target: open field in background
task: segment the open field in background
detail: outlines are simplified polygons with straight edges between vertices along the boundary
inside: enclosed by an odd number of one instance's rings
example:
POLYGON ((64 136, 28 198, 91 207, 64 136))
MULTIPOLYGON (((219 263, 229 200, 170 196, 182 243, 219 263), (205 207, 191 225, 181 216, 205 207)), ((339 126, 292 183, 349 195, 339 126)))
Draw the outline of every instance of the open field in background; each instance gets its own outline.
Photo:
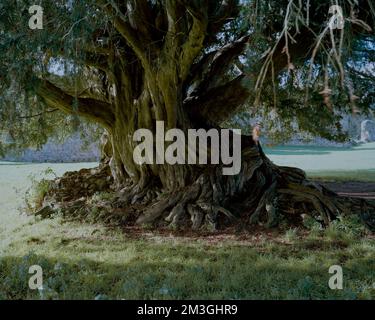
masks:
MULTIPOLYGON (((107 298, 140 299, 178 299, 182 298, 233 299, 336 299, 375 298, 375 240, 373 236, 360 237, 341 228, 333 227, 325 231, 314 229, 310 232, 292 229, 283 232, 258 230, 248 233, 187 236, 173 233, 161 234, 144 231, 110 230, 99 225, 63 223, 57 219, 41 221, 18 213, 17 208, 22 205, 25 192, 31 183, 29 176, 42 177, 42 172, 50 168, 60 176, 66 171, 95 166, 95 164, 20 164, 0 163, 0 299, 17 298, 68 298, 103 299, 107 298), (45 290, 40 292, 28 290, 28 267, 34 264, 40 264, 44 270, 45 290), (335 291, 328 289, 329 267, 336 263, 344 268, 344 290, 335 291)), ((281 165, 298 166, 308 171, 310 176, 322 180, 375 182, 375 143, 351 149, 291 147, 280 147, 266 150, 272 160, 281 165)))
POLYGON ((366 171, 369 175, 368 179, 375 181, 375 143, 369 143, 349 148, 327 147, 303 146, 280 146, 273 148, 264 148, 266 154, 276 163, 280 165, 292 166, 302 168, 313 176, 326 175, 334 177, 344 177, 350 179, 356 177, 357 173, 364 179, 366 171))

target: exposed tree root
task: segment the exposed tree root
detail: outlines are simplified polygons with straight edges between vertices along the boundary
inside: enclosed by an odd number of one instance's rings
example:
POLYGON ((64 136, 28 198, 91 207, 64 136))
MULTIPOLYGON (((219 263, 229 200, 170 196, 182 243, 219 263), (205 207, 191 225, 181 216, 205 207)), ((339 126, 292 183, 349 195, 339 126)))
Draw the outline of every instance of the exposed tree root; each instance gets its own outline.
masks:
POLYGON ((225 216, 228 223, 243 222, 246 215, 250 224, 263 224, 267 227, 275 227, 284 219, 299 219, 304 215, 310 215, 327 226, 340 215, 359 214, 370 229, 374 231, 375 202, 341 197, 320 185, 307 180, 304 171, 294 168, 274 166, 259 149, 259 154, 254 148, 244 153, 248 161, 245 161, 240 175, 233 177, 224 177, 218 173, 221 168, 215 168, 204 173, 189 187, 169 194, 144 211, 137 220, 137 224, 153 223, 163 218, 173 227, 182 227, 190 226, 194 231, 205 225, 213 231, 219 228, 220 216, 225 216))
POLYGON ((309 215, 327 226, 340 215, 358 214, 370 230, 375 231, 375 201, 342 197, 320 185, 307 180, 304 172, 300 169, 276 166, 265 156, 260 148, 254 146, 244 150, 241 173, 236 176, 222 176, 220 167, 210 167, 200 173, 193 183, 183 188, 167 192, 153 182, 127 186, 118 192, 111 191, 112 196, 108 199, 92 200, 95 192, 109 191, 108 168, 103 166, 95 170, 69 174, 56 181, 45 202, 48 206, 48 211, 44 206, 36 215, 51 217, 51 202, 60 203, 56 208, 62 208, 66 217, 86 218, 92 216, 93 212, 100 211, 97 215, 98 220, 109 223, 150 224, 157 226, 169 226, 173 228, 184 228, 217 230, 233 224, 260 224, 270 228, 277 227, 282 220, 302 221, 302 215, 309 215), (84 193, 80 192, 72 193, 72 186, 79 189, 81 184, 85 184, 85 179, 92 179, 105 179, 106 183, 95 183, 98 189, 84 193), (86 178, 78 179, 77 175, 86 178), (80 184, 72 183, 78 180, 80 184))

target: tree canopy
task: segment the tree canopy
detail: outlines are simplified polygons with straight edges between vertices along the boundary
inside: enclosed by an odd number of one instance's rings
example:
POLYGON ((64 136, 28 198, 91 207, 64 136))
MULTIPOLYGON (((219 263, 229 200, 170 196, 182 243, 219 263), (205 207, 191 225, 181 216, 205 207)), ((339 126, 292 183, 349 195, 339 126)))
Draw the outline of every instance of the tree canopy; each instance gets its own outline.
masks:
POLYGON ((374 38, 374 5, 371 0, 355 1, 298 1, 294 0, 270 1, 247 0, 205 1, 156 1, 149 0, 131 1, 41 1, 5 0, 0 5, 0 109, 1 129, 8 131, 18 145, 40 145, 50 136, 77 127, 80 118, 87 118, 105 127, 109 125, 112 117, 111 102, 118 64, 126 65, 128 80, 126 84, 132 88, 131 94, 136 98, 141 92, 143 74, 163 65, 162 59, 178 59, 181 67, 181 81, 185 89, 186 104, 192 103, 191 109, 203 109, 199 117, 220 123, 239 111, 238 107, 243 105, 257 114, 274 111, 277 120, 286 122, 297 121, 300 129, 329 137, 333 127, 338 127, 339 116, 334 110, 365 111, 374 101, 374 88, 373 64, 375 55, 374 38), (341 6, 345 20, 344 29, 330 30, 327 24, 332 15, 328 9, 333 5, 341 6), (31 15, 28 10, 32 4, 40 4, 43 9, 43 29, 31 30, 28 25, 31 15), (216 93, 223 92, 214 99, 207 99, 216 93))

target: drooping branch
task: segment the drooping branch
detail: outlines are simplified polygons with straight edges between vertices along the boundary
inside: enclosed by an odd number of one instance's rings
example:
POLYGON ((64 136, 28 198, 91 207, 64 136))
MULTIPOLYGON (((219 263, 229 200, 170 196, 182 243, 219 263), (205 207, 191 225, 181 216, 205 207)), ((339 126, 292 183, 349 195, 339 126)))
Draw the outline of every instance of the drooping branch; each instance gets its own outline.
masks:
POLYGON ((77 104, 75 107, 75 98, 50 82, 46 80, 40 80, 36 88, 36 93, 43 98, 47 105, 51 107, 56 108, 66 113, 79 115, 101 124, 108 129, 110 129, 115 120, 111 105, 105 102, 89 98, 77 98, 77 104))

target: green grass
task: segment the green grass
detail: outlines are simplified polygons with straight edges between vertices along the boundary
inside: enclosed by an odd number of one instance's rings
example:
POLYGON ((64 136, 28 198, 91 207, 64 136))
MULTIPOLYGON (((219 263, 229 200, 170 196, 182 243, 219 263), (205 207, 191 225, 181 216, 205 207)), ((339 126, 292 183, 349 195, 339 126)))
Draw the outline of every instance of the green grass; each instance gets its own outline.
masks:
POLYGON ((160 235, 147 231, 138 236, 118 230, 109 230, 99 225, 65 223, 57 219, 40 221, 18 213, 16 208, 22 204, 24 192, 32 184, 27 177, 31 171, 42 177, 40 173, 50 166, 58 174, 87 165, 56 165, 0 166, 0 277, 0 299, 197 299, 375 299, 375 244, 373 236, 363 236, 362 230, 356 228, 355 221, 341 221, 324 231, 311 221, 305 222, 310 232, 293 229, 287 230, 283 233, 271 232, 260 232, 252 234, 204 236, 191 238, 169 234, 160 235), (44 291, 33 291, 28 288, 28 268, 35 264, 42 266, 44 273, 44 291), (342 265, 344 272, 344 289, 335 291, 328 288, 329 266, 342 265))
POLYGON ((370 143, 348 148, 308 146, 279 146, 271 148, 265 148, 266 153, 275 164, 298 167, 306 171, 309 177, 319 180, 343 181, 375 182, 375 143, 370 143))
POLYGON ((375 169, 371 170, 357 170, 343 171, 335 170, 329 171, 325 170, 319 171, 308 171, 307 173, 308 177, 314 179, 324 181, 332 181, 343 182, 347 181, 356 182, 375 182, 375 169))
POLYGON ((342 148, 310 146, 281 146, 270 148, 265 148, 265 152, 275 164, 298 167, 308 172, 325 172, 338 171, 342 172, 371 171, 374 175, 375 169, 375 143, 370 143, 348 148, 342 148))
POLYGON ((16 255, 4 256, 0 261, 0 297, 4 299, 38 299, 43 298, 66 299, 93 299, 97 297, 112 299, 371 299, 375 298, 375 272, 374 267, 375 245, 373 241, 364 239, 356 241, 341 237, 337 239, 331 237, 299 237, 294 235, 292 240, 283 241, 277 237, 272 241, 262 240, 246 242, 227 240, 222 243, 213 244, 201 239, 195 242, 188 239, 145 239, 135 240, 119 234, 99 231, 95 235, 79 234, 76 229, 71 235, 62 238, 58 236, 47 239, 30 237, 28 243, 33 243, 33 252, 20 256, 16 255), (42 266, 44 273, 44 292, 32 291, 27 288, 29 266, 36 264, 42 266), (344 271, 344 289, 335 291, 328 288, 329 267, 336 264, 341 265, 344 271))

